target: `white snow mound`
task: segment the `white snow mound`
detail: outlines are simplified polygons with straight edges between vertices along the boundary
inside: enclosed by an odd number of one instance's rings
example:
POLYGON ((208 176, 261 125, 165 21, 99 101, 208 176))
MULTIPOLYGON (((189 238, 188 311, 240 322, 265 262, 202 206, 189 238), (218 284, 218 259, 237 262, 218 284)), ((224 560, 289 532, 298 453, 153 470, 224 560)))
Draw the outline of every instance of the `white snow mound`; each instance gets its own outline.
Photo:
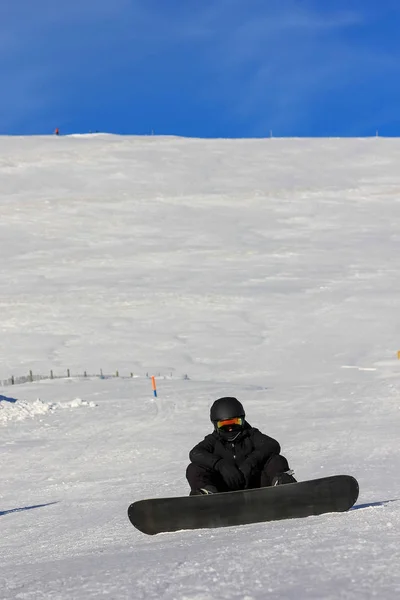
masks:
POLYGON ((0 402, 0 425, 12 421, 20 421, 29 418, 33 418, 38 415, 41 415, 60 409, 76 408, 84 406, 94 407, 97 406, 94 402, 89 402, 85 401, 80 398, 76 398, 70 401, 53 403, 49 402, 43 402, 39 397, 35 400, 30 402, 26 401, 18 401, 14 403, 0 402))

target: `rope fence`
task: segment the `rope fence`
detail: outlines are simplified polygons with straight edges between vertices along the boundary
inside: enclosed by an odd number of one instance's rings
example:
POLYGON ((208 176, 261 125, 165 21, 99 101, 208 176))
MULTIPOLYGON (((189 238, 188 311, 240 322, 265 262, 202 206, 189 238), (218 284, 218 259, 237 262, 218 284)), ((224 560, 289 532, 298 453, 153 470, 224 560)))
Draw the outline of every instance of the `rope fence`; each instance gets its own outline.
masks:
MULTIPOLYGON (((52 370, 47 374, 37 374, 30 370, 28 375, 16 376, 13 375, 7 379, 3 380, 0 380, 0 385, 5 386, 15 385, 44 380, 55 379, 78 378, 76 379, 87 378, 98 378, 102 379, 117 378, 131 378, 143 376, 150 379, 155 376, 164 378, 168 377, 172 378, 173 374, 171 373, 167 375, 161 373, 149 375, 148 372, 142 375, 132 372, 128 375, 120 375, 119 369, 111 374, 104 374, 102 369, 96 374, 85 372, 77 374, 71 373, 70 369, 67 369, 65 373, 61 374, 57 374, 52 370)), ((184 374, 180 378, 185 380, 189 380, 188 374, 184 374)))

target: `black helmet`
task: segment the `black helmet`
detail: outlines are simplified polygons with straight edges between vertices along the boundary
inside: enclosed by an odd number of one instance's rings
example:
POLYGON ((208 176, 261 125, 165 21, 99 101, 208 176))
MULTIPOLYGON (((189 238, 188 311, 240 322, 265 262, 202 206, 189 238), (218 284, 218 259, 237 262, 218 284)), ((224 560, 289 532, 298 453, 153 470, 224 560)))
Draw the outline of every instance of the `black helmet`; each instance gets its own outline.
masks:
POLYGON ((217 421, 230 419, 236 417, 245 417, 245 413, 244 409, 242 405, 236 398, 232 397, 223 397, 216 400, 211 407, 210 412, 210 419, 215 425, 217 421))
POLYGON ((232 442, 243 432, 245 421, 245 412, 241 403, 235 397, 223 397, 214 402, 210 410, 210 418, 214 425, 215 432, 223 439, 232 442))

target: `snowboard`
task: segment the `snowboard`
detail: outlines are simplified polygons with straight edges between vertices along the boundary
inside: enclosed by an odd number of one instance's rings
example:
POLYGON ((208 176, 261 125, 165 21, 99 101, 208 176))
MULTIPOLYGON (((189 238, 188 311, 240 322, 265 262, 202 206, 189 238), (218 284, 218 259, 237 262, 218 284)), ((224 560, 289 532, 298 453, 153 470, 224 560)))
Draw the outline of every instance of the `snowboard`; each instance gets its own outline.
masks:
POLYGON ((359 488, 357 480, 350 475, 337 475, 323 478, 269 487, 205 495, 147 499, 134 502, 128 509, 129 520, 140 531, 149 535, 187 529, 215 528, 294 518, 299 518, 331 512, 342 512, 351 508, 358 498, 359 488))

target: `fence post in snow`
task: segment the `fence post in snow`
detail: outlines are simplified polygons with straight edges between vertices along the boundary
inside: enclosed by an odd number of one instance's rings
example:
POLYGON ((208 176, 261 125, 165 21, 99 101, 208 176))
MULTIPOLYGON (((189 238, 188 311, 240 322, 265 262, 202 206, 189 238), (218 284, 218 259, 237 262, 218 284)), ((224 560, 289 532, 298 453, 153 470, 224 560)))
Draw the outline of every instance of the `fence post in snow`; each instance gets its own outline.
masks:
POLYGON ((33 374, 31 369, 29 372, 29 381, 32 382, 33 382, 33 374))
POLYGON ((157 397, 157 392, 156 385, 155 376, 153 376, 151 377, 153 393, 154 397, 157 397))

